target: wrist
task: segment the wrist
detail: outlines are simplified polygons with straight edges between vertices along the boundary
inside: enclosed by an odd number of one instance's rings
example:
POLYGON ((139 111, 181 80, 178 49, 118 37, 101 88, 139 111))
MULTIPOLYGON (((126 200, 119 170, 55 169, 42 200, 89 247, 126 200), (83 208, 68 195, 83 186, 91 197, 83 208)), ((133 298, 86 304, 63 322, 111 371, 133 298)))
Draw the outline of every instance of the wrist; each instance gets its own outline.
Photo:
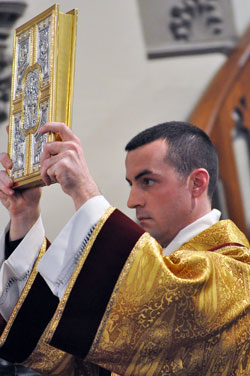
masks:
POLYGON ((29 231, 38 219, 40 215, 40 211, 37 207, 36 210, 29 210, 28 212, 24 212, 14 215, 11 216, 9 235, 10 240, 13 241, 24 237, 29 231))
POLYGON ((89 186, 87 190, 86 187, 84 190, 74 194, 72 197, 75 207, 76 211, 84 204, 90 199, 96 196, 100 196, 100 192, 97 186, 94 184, 93 186, 89 186))

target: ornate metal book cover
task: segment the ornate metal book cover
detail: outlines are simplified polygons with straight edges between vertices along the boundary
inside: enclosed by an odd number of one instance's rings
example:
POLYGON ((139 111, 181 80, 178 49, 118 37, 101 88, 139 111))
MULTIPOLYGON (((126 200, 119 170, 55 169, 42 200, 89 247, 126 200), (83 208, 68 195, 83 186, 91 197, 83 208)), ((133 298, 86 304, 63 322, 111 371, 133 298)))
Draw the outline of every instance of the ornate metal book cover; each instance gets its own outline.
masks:
POLYGON ((77 10, 73 10, 67 13, 60 13, 58 3, 15 30, 14 39, 11 96, 10 107, 8 151, 13 163, 12 169, 7 172, 14 180, 14 187, 24 188, 43 185, 40 175, 40 158, 44 143, 55 140, 56 134, 39 135, 38 130, 42 125, 49 121, 61 121, 71 127, 73 94, 75 53, 76 40, 77 10))

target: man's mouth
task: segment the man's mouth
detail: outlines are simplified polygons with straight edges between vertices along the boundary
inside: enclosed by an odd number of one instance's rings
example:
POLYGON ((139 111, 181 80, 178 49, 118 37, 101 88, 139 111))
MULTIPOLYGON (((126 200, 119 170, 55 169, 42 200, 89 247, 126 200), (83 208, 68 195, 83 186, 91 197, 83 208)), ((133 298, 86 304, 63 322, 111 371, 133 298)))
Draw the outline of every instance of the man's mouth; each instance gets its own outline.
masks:
POLYGON ((137 220, 141 223, 143 223, 143 222, 151 220, 152 218, 148 216, 137 216, 137 220))

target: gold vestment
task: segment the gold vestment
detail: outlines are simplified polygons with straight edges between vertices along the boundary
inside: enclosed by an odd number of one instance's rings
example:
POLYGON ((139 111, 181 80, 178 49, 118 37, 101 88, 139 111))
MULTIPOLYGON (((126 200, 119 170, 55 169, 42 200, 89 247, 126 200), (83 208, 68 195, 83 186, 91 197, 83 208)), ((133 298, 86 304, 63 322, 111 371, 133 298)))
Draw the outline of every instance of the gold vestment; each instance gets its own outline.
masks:
MULTIPOLYGON (((26 367, 32 368, 45 375, 98 375, 98 369, 91 364, 97 365, 119 375, 149 376, 164 375, 189 376, 250 376, 250 257, 249 242, 231 220, 221 221, 202 232, 168 257, 162 255, 162 250, 159 244, 147 233, 142 234, 128 252, 128 256, 113 287, 93 340, 84 360, 80 360, 78 350, 71 356, 64 350, 68 340, 60 334, 60 324, 66 312, 66 306, 72 293, 77 287, 79 275, 84 272, 84 266, 91 254, 99 237, 108 230, 106 224, 115 213, 112 208, 105 214, 96 227, 81 258, 62 299, 33 352, 23 363, 26 367), (64 344, 54 338, 58 330, 64 344)), ((114 226, 112 223, 113 236, 108 238, 105 244, 108 250, 115 237, 126 230, 126 226, 119 225, 119 215, 114 226)), ((17 313, 11 316, 0 340, 3 345, 10 331, 17 313)), ((22 309, 22 298, 17 304, 16 311, 22 309)), ((70 331, 78 333, 80 329, 72 325, 70 331)), ((105 268, 105 258, 97 261, 105 268)), ((80 335, 83 345, 85 340, 83 331, 80 335)), ((82 291, 90 286, 81 286, 82 291)), ((27 283, 26 295, 30 288, 27 283)), ((101 295, 103 286, 99 286, 101 295)), ((81 344, 77 345, 81 353, 81 344)), ((81 307, 86 302, 80 301, 81 307)), ((106 256, 112 257, 114 252, 106 256)))

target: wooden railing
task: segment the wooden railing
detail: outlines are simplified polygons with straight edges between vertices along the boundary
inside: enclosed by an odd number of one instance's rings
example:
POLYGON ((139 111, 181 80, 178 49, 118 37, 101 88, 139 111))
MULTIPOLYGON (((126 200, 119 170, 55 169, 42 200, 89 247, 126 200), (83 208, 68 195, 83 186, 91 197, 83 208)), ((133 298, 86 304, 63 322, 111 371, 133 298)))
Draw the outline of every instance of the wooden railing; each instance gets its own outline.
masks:
MULTIPOLYGON (((233 220, 246 235, 250 238, 250 228, 244 207, 248 196, 248 200, 250 200, 250 190, 247 195, 242 194, 242 184, 244 184, 239 174, 239 166, 237 163, 233 139, 233 133, 237 138, 237 133, 244 135, 248 150, 248 160, 250 160, 250 26, 222 67, 218 72, 203 95, 190 117, 189 121, 203 129, 211 138, 218 152, 220 169, 220 176, 224 189, 224 195, 229 218, 233 220)), ((246 176, 250 181, 250 172, 248 168, 245 172, 246 176)))

